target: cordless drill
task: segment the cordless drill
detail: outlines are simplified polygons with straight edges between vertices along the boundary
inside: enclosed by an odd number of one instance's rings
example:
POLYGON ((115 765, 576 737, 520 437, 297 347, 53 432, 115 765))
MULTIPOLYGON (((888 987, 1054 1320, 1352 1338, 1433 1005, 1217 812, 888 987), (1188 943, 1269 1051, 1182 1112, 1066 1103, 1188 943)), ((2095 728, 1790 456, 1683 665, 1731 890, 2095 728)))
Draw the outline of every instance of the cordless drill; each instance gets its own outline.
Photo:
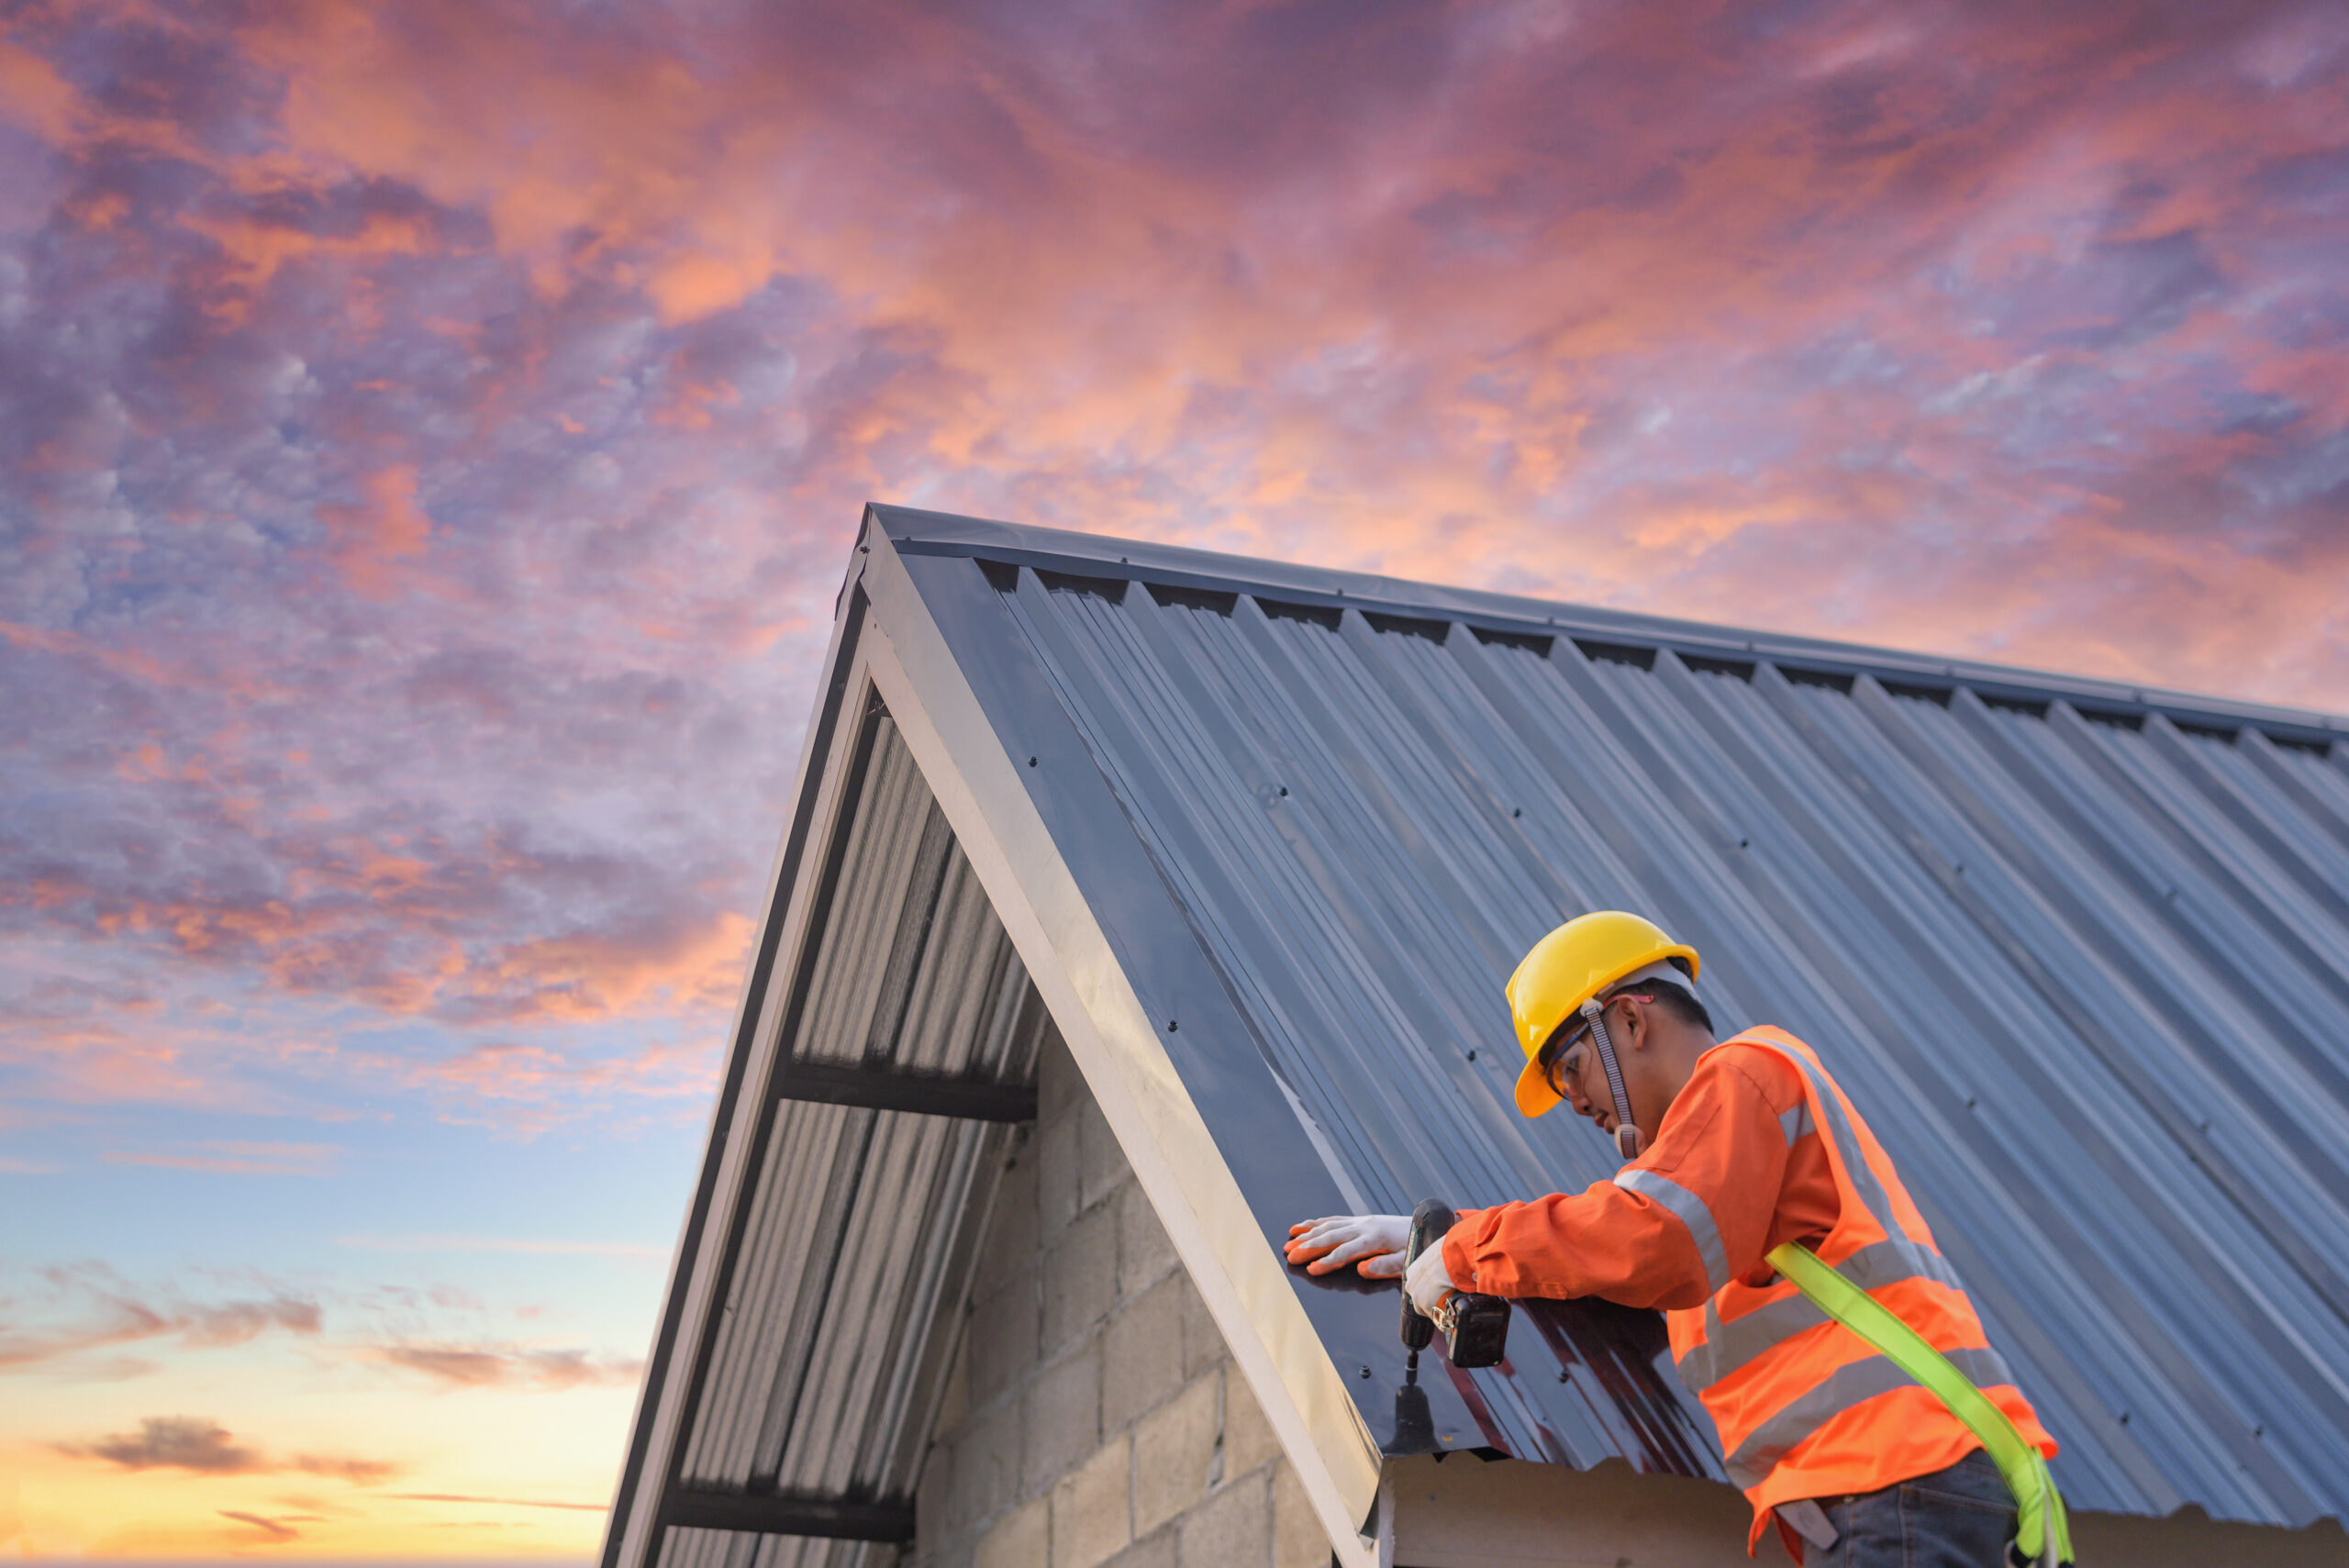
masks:
MULTIPOLYGON (((1497 1365, 1504 1357, 1511 1307, 1503 1297, 1455 1290, 1443 1299, 1431 1318, 1419 1313, 1406 1292, 1401 1313, 1401 1338, 1409 1353, 1408 1371, 1415 1373, 1419 1351, 1430 1344, 1437 1329, 1444 1333, 1449 1362, 1457 1368, 1471 1369, 1497 1365)), ((1452 1209, 1438 1199, 1422 1200, 1412 1212, 1406 1261, 1415 1261, 1429 1245, 1439 1246, 1456 1219, 1452 1209)))

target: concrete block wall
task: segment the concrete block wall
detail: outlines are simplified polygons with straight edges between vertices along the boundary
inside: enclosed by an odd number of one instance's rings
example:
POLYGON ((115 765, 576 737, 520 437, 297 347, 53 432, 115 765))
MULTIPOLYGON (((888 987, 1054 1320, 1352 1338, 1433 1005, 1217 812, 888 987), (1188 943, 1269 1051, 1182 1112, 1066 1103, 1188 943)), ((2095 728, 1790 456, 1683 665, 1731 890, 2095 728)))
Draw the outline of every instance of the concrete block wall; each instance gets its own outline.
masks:
POLYGON ((982 1251, 973 1297, 917 1499, 918 1539, 903 1561, 915 1568, 1324 1568, 1331 1557, 1320 1523, 1075 1067, 1054 1033, 1040 1064, 1040 1118, 1015 1147, 982 1251))

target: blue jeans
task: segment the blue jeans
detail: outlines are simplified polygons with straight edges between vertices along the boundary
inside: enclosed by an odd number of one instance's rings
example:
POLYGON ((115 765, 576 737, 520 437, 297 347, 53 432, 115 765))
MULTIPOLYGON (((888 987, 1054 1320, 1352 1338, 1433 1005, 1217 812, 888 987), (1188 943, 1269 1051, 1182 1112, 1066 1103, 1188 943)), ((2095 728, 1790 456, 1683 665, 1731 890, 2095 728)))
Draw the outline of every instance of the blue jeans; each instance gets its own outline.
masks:
POLYGON ((1831 1548, 1807 1550, 1805 1568, 1998 1568, 2017 1527, 2017 1510, 2012 1492, 1987 1454, 1978 1449, 1954 1465, 1872 1493, 1816 1500, 1839 1535, 1831 1548))

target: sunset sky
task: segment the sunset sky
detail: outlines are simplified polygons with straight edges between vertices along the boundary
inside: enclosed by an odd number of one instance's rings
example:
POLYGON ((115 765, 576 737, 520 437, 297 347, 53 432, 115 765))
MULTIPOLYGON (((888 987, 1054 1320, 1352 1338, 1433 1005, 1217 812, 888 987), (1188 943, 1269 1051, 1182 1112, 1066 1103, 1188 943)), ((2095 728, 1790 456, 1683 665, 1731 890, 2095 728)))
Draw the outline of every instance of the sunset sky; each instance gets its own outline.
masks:
POLYGON ((0 5, 0 1552, 27 1557, 585 1559, 596 1547, 859 506, 869 498, 2349 711, 2349 8, 2338 4, 1262 4, 302 3, 0 5))

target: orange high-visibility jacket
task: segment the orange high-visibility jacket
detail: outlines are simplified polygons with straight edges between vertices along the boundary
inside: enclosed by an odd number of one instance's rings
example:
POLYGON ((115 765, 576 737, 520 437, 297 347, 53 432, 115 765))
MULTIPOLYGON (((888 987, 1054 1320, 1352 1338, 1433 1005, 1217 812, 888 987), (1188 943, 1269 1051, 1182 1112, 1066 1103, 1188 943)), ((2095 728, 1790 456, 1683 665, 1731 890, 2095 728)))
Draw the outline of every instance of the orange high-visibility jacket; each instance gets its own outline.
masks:
POLYGON ((1444 1242, 1444 1262, 1456 1286, 1514 1297, 1592 1296, 1665 1311, 1676 1367, 1716 1423, 1730 1474, 1756 1508, 1750 1551, 1777 1503, 1876 1490, 1953 1464, 1980 1444, 1939 1399, 1820 1311, 1763 1260, 1772 1247, 1798 1240, 1901 1318, 1972 1379, 2044 1455, 2057 1451, 1985 1334, 1965 1290, 1874 1135, 1809 1047, 1782 1029, 1752 1028, 1706 1051, 1642 1157, 1586 1192, 1464 1212, 1444 1242))

